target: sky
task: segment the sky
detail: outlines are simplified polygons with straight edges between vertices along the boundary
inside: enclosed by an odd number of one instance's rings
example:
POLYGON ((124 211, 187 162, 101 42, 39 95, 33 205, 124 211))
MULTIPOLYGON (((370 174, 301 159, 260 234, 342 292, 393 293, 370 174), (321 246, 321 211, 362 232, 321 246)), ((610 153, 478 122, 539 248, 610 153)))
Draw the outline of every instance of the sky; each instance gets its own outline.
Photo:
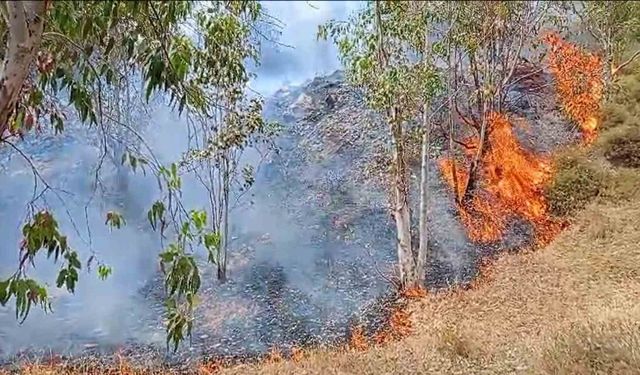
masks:
POLYGON ((329 41, 318 41, 316 37, 318 26, 332 19, 345 19, 363 3, 355 1, 263 1, 263 6, 268 14, 278 19, 283 23, 278 42, 292 47, 288 47, 275 43, 265 42, 262 47, 261 56, 261 64, 257 71, 257 77, 250 87, 267 97, 285 84, 297 85, 318 75, 329 74, 340 68, 336 47, 329 41))

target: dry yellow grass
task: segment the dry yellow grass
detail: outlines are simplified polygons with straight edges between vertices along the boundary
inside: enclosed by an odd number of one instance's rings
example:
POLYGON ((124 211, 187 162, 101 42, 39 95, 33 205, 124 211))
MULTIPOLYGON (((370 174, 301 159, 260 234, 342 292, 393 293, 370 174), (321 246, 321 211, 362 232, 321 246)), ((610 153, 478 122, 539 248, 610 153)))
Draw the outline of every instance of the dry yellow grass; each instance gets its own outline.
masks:
MULTIPOLYGON (((319 349, 299 350, 293 359, 287 360, 274 356, 262 363, 221 369, 217 365, 200 367, 201 374, 419 374, 640 374, 640 199, 634 194, 634 198, 613 203, 602 200, 589 206, 576 217, 574 224, 545 249, 517 254, 505 254, 490 266, 490 275, 486 276, 471 290, 456 290, 412 302, 409 308, 413 333, 402 340, 379 346, 371 343, 367 351, 344 349, 319 349)), ((24 375, 67 374, 154 374, 167 373, 161 369, 136 371, 125 365, 107 370, 98 368, 71 369, 47 366, 25 368, 24 375)))
POLYGON ((562 234, 547 248, 522 254, 503 255, 491 268, 491 277, 483 281, 473 290, 452 292, 428 297, 411 305, 414 333, 402 341, 371 349, 367 352, 320 350, 306 352, 302 360, 234 367, 223 370, 224 374, 407 374, 417 373, 469 374, 640 374, 640 201, 634 200, 623 204, 601 203, 592 205, 578 215, 573 226, 562 234))

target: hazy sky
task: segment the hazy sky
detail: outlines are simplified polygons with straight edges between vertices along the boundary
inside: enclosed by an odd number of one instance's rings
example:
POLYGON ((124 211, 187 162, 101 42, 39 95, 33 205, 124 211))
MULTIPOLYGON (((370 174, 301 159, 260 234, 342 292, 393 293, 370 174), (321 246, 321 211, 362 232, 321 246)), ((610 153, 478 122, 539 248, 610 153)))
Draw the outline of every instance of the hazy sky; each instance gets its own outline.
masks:
POLYGON ((279 40, 283 44, 290 45, 291 48, 267 42, 263 45, 261 64, 257 72, 258 76, 257 80, 252 84, 252 88, 266 95, 272 93, 284 84, 298 84, 317 75, 328 74, 340 67, 335 47, 331 42, 317 41, 316 35, 319 25, 331 19, 344 19, 352 12, 362 5, 362 2, 352 1, 264 1, 263 5, 268 13, 283 23, 279 40))

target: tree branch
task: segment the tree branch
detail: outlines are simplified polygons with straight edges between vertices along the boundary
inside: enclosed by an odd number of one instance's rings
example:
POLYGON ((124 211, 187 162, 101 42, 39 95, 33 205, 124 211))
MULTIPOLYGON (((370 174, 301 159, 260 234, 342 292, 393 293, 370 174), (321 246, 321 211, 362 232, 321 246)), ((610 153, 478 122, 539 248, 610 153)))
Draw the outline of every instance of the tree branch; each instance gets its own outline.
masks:
POLYGON ((612 76, 614 76, 621 70, 625 67, 632 63, 639 55, 640 57, 640 50, 637 50, 631 57, 624 62, 617 66, 616 68, 612 69, 612 76))

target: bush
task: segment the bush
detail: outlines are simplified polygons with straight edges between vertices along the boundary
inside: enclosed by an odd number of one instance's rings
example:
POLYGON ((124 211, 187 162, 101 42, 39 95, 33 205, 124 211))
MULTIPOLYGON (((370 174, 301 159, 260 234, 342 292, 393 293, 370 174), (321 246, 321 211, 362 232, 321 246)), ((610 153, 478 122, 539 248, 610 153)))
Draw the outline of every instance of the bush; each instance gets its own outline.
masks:
POLYGON ((634 120, 630 111, 628 107, 623 104, 613 102, 609 102, 603 106, 602 113, 602 123, 600 129, 605 130, 621 126, 627 125, 629 122, 634 120))
POLYGON ((605 158, 613 165, 617 167, 640 168, 640 127, 633 127, 629 126, 621 129, 615 129, 618 131, 611 131, 603 134, 602 139, 599 143, 601 144, 605 158))
POLYGON ((596 198, 602 190, 604 185, 604 171, 597 163, 593 162, 580 150, 572 150, 559 156, 555 161, 556 173, 553 179, 547 188, 545 194, 551 213, 557 216, 568 216, 585 207, 587 203, 596 198))

